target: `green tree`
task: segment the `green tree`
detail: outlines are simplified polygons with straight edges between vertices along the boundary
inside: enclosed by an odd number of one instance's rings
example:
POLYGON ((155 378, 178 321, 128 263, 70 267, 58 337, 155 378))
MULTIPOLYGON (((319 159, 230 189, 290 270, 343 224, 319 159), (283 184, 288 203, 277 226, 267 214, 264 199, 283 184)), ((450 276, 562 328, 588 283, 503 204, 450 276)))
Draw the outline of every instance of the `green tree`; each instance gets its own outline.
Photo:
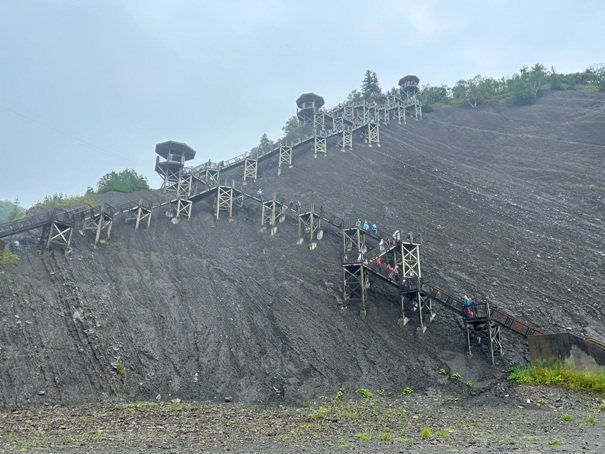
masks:
POLYGON ((427 85, 422 86, 417 96, 423 105, 441 103, 447 101, 449 89, 446 85, 442 85, 438 87, 427 84, 427 85))
POLYGON ((371 71, 369 69, 365 72, 361 87, 361 93, 363 98, 366 99, 371 96, 378 96, 381 92, 381 91, 376 73, 371 71))
POLYGON ((143 189, 149 189, 146 177, 139 175, 132 169, 126 169, 117 173, 113 171, 101 177, 97 184, 97 193, 100 194, 111 191, 128 193, 143 189))
POLYGON ((546 68, 537 62, 531 69, 523 67, 518 74, 513 75, 511 79, 507 81, 507 86, 511 95, 511 100, 513 104, 522 105, 532 104, 546 81, 548 76, 546 68))
POLYGON ((250 150, 250 156, 255 157, 262 155, 268 152, 273 148, 274 142, 268 138, 267 134, 263 133, 261 137, 258 145, 254 147, 250 150))
POLYGON ((534 94, 534 99, 537 95, 546 81, 548 75, 546 67, 542 64, 536 63, 531 69, 528 74, 530 85, 534 94))
POLYGON ((530 85, 527 77, 522 73, 520 74, 514 74, 508 82, 508 86, 511 93, 511 100, 513 104, 520 105, 527 105, 532 103, 535 97, 532 89, 530 85))
POLYGON ((16 219, 23 214, 25 210, 21 207, 18 198, 13 202, 6 200, 0 200, 0 223, 8 222, 16 219))
POLYGON ((553 90, 561 90, 562 88, 562 84, 559 76, 556 72, 554 67, 551 67, 551 70, 549 78, 550 82, 550 88, 553 90))
POLYGON ((605 91, 605 64, 603 63, 593 65, 586 70, 586 72, 591 74, 592 77, 587 81, 590 84, 594 84, 598 86, 600 91, 605 91))
POLYGON ((355 102, 359 102, 363 100, 363 96, 358 90, 354 89, 348 94, 347 98, 347 102, 353 103, 355 102))
POLYGON ((291 116, 287 121, 284 127, 282 127, 282 130, 286 135, 291 133, 297 130, 301 125, 300 121, 298 120, 297 116, 291 116))
POLYGON ((490 78, 484 78, 478 75, 471 79, 458 81, 452 90, 453 99, 461 100, 467 103, 470 107, 475 108, 480 104, 487 102, 495 96, 497 82, 490 78))

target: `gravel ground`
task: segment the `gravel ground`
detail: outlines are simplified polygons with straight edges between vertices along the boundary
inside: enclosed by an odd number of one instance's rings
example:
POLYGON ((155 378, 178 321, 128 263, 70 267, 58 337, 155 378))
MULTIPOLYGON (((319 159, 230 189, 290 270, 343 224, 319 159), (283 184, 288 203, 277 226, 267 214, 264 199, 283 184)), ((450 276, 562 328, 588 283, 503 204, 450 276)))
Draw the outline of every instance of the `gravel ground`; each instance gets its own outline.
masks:
POLYGON ((603 452, 605 444, 605 401, 602 396, 551 388, 520 386, 501 381, 488 395, 482 393, 459 398, 438 393, 412 393, 395 396, 375 392, 371 398, 363 398, 360 393, 346 392, 340 399, 325 397, 298 407, 281 405, 261 406, 235 402, 184 402, 179 400, 91 405, 0 412, 0 452, 107 452, 115 450, 132 453, 252 452, 416 452, 425 453, 454 451, 469 452, 523 452, 530 453, 571 452, 603 452))

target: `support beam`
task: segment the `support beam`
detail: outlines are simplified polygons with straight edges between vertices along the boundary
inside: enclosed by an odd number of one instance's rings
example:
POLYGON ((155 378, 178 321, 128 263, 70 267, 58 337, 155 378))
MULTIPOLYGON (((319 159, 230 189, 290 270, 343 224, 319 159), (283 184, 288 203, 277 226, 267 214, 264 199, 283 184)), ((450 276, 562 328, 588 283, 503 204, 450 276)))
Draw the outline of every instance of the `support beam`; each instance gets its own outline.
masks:
POLYGON ((401 311, 400 316, 398 320, 398 324, 401 326, 405 326, 409 322, 409 318, 406 316, 405 311, 405 298, 403 294, 400 294, 400 301, 401 311))
POLYGON ((367 251, 366 242, 366 236, 361 228, 354 227, 356 228, 345 228, 342 230, 343 234, 343 259, 345 263, 358 262, 359 255, 367 251))
POLYGON ((376 144, 377 147, 380 147, 379 132, 379 123, 372 121, 368 123, 368 133, 367 138, 369 147, 372 147, 372 144, 376 144))
POLYGON ((255 158, 250 158, 246 157, 244 165, 244 173, 243 180, 245 183, 247 179, 251 179, 256 182, 257 178, 258 160, 255 158))
POLYGON ((95 236, 94 247, 96 248, 99 243, 105 243, 109 241, 113 222, 113 214, 111 208, 103 204, 99 212, 92 212, 90 216, 84 219, 83 231, 95 231, 95 236))
POLYGON ((321 131, 323 132, 314 136, 314 158, 317 158, 317 155, 321 153, 325 156, 327 152, 326 145, 326 139, 325 132, 321 131))
POLYGON ((323 230, 321 230, 321 218, 316 214, 314 213, 313 209, 307 213, 299 213, 298 233, 297 244, 301 245, 304 241, 304 234, 309 234, 309 249, 313 250, 318 245, 314 240, 315 236, 320 241, 323 237, 323 230))
POLYGON ((177 223, 181 216, 186 216, 188 220, 191 218, 193 202, 188 199, 183 199, 179 198, 176 202, 176 214, 175 218, 177 223))
POLYGON ((278 175, 281 175, 281 171, 282 165, 288 165, 288 168, 292 168, 292 146, 287 146, 280 144, 279 149, 278 175))
POLYGON ((189 172, 183 169, 180 173, 176 191, 178 197, 184 197, 188 198, 194 190, 194 184, 193 175, 189 172))
POLYGON ((136 219, 135 230, 138 230, 141 222, 147 221, 146 229, 149 229, 151 221, 152 215, 152 210, 147 209, 141 206, 139 206, 139 207, 136 211, 136 219))
POLYGON ((390 112, 387 104, 385 104, 379 108, 379 121, 382 121, 383 124, 387 124, 388 125, 390 121, 390 112))
POLYGON ((319 111, 315 111, 313 118, 313 126, 314 130, 325 130, 325 114, 323 110, 317 110, 319 111))
POLYGON ((369 287, 368 273, 364 269, 361 264, 345 264, 343 267, 343 296, 341 309, 347 309, 350 303, 356 301, 360 301, 360 315, 365 318, 367 311, 366 305, 367 297, 367 290, 369 287))
POLYGON ((342 131, 344 128, 344 121, 342 117, 336 117, 334 118, 333 119, 333 129, 334 133, 338 133, 342 131))
POLYGON ((164 193, 169 192, 177 192, 179 185, 180 176, 179 175, 181 168, 176 169, 171 167, 168 167, 161 172, 161 176, 163 176, 163 180, 162 187, 164 193))
POLYGON ((354 110, 352 105, 345 105, 343 109, 343 117, 349 120, 350 121, 352 121, 354 116, 354 110))
POLYGON ((220 172, 220 168, 206 168, 205 173, 204 179, 204 183, 208 186, 213 187, 211 186, 216 186, 219 184, 220 172))
POLYGON ((342 131, 342 138, 339 142, 340 147, 342 152, 346 152, 345 151, 347 147, 351 150, 352 150, 352 142, 353 144, 352 137, 353 135, 351 130, 345 125, 345 126, 342 131))
POLYGON ((500 330, 500 326, 496 324, 489 322, 489 334, 490 350, 492 362, 492 365, 495 365, 494 350, 494 346, 495 346, 501 358, 504 355, 503 350, 500 330))
POLYGON ((412 242, 415 238, 409 238, 409 241, 401 241, 399 252, 396 252, 393 259, 396 265, 401 268, 402 278, 402 292, 412 299, 418 310, 419 322, 417 329, 418 332, 423 333, 426 331, 425 321, 432 322, 436 316, 433 310, 432 303, 432 299, 428 296, 421 293, 422 282, 421 277, 420 248, 420 244, 412 242), (403 285, 406 284, 413 291, 404 292, 403 285))
POLYGON ((284 222, 286 214, 285 213, 286 209, 284 205, 276 201, 274 196, 273 200, 266 201, 262 203, 261 218, 261 232, 269 228, 272 236, 277 232, 277 222, 284 222))
POLYGON ((233 188, 228 186, 223 186, 219 185, 217 188, 217 196, 215 205, 216 211, 216 218, 218 222, 221 210, 228 212, 229 219, 233 218, 232 217, 233 205, 233 188))
POLYGON ((415 103, 415 116, 417 120, 420 119, 422 119, 422 112, 421 105, 417 100, 415 103))
POLYGON ((65 248, 69 248, 73 232, 73 225, 55 220, 51 222, 50 227, 48 231, 48 236, 46 244, 46 248, 50 249, 51 245, 54 244, 61 246, 65 248))
POLYGON ((416 330, 421 333, 425 333, 426 329, 425 321, 432 322, 436 316, 432 308, 432 300, 430 296, 423 295, 418 291, 416 297, 416 302, 418 306, 419 318, 419 325, 416 330))
POLYGON ((152 208, 150 203, 144 203, 143 199, 140 199, 138 205, 130 209, 127 213, 125 221, 127 223, 131 221, 135 221, 135 230, 138 230, 141 224, 147 221, 146 229, 148 229, 150 226, 152 214, 152 208))

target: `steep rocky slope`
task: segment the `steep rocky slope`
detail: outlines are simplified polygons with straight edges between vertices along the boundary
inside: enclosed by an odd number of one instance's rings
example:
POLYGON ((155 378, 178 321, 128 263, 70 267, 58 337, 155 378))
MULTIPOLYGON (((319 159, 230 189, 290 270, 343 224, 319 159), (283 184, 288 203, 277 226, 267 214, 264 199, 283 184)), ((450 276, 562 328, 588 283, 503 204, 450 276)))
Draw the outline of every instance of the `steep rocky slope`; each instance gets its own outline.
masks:
MULTIPOLYGON (((110 243, 93 249, 91 238, 76 236, 70 253, 27 251, 16 266, 0 269, 0 404, 5 406, 86 401, 117 397, 130 399, 167 398, 222 399, 226 396, 249 401, 304 400, 323 393, 332 394, 340 387, 397 390, 409 385, 418 391, 457 385, 437 380, 439 368, 456 371, 476 384, 472 391, 488 393, 506 364, 526 357, 525 343, 512 335, 505 337, 506 355, 500 367, 491 367, 484 347, 475 346, 472 360, 465 356, 465 335, 459 318, 443 309, 424 335, 416 334, 416 321, 399 328, 397 292, 378 283, 371 285, 368 317, 359 318, 355 306, 340 312, 342 238, 331 228, 315 250, 296 245, 297 228, 293 218, 280 225, 275 237, 260 231, 260 209, 253 201, 234 213, 234 222, 213 219, 211 201, 196 203, 192 219, 175 225, 161 213, 155 213, 150 230, 134 231, 133 225, 116 218, 110 243)), ((324 210, 348 219, 365 217, 379 225, 423 234, 422 261, 424 278, 455 293, 470 293, 553 332, 565 330, 605 338, 603 323, 605 191, 605 97, 600 93, 552 92, 529 107, 488 106, 477 109, 440 109, 420 120, 380 127, 380 147, 368 147, 355 138, 354 150, 342 153, 329 144, 327 156, 314 159, 310 150, 294 151, 294 167, 277 176, 276 163, 261 163, 258 185, 268 193, 322 205, 324 210)), ((124 195, 107 195, 114 201, 124 195)))

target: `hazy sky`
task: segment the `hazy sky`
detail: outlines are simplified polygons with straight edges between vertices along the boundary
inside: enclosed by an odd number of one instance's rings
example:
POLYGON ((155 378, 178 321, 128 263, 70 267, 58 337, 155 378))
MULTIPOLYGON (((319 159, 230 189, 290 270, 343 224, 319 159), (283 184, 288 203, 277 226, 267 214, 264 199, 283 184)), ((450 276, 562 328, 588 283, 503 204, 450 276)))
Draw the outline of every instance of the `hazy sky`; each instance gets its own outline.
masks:
POLYGON ((170 0, 0 0, 0 199, 18 199, 27 207, 52 193, 81 194, 107 172, 132 168, 147 177, 152 188, 162 183, 154 171, 156 143, 171 140, 186 142, 198 152, 192 164, 235 157, 256 145, 265 131, 272 140, 280 137, 286 120, 296 112, 295 100, 301 93, 311 91, 325 97, 327 108, 344 100, 350 91, 360 86, 365 70, 376 71, 382 89, 392 88, 405 74, 417 74, 422 84, 449 85, 479 75, 501 78, 538 62, 564 73, 582 71, 593 64, 605 61, 605 1, 473 0, 296 1, 170 0))

